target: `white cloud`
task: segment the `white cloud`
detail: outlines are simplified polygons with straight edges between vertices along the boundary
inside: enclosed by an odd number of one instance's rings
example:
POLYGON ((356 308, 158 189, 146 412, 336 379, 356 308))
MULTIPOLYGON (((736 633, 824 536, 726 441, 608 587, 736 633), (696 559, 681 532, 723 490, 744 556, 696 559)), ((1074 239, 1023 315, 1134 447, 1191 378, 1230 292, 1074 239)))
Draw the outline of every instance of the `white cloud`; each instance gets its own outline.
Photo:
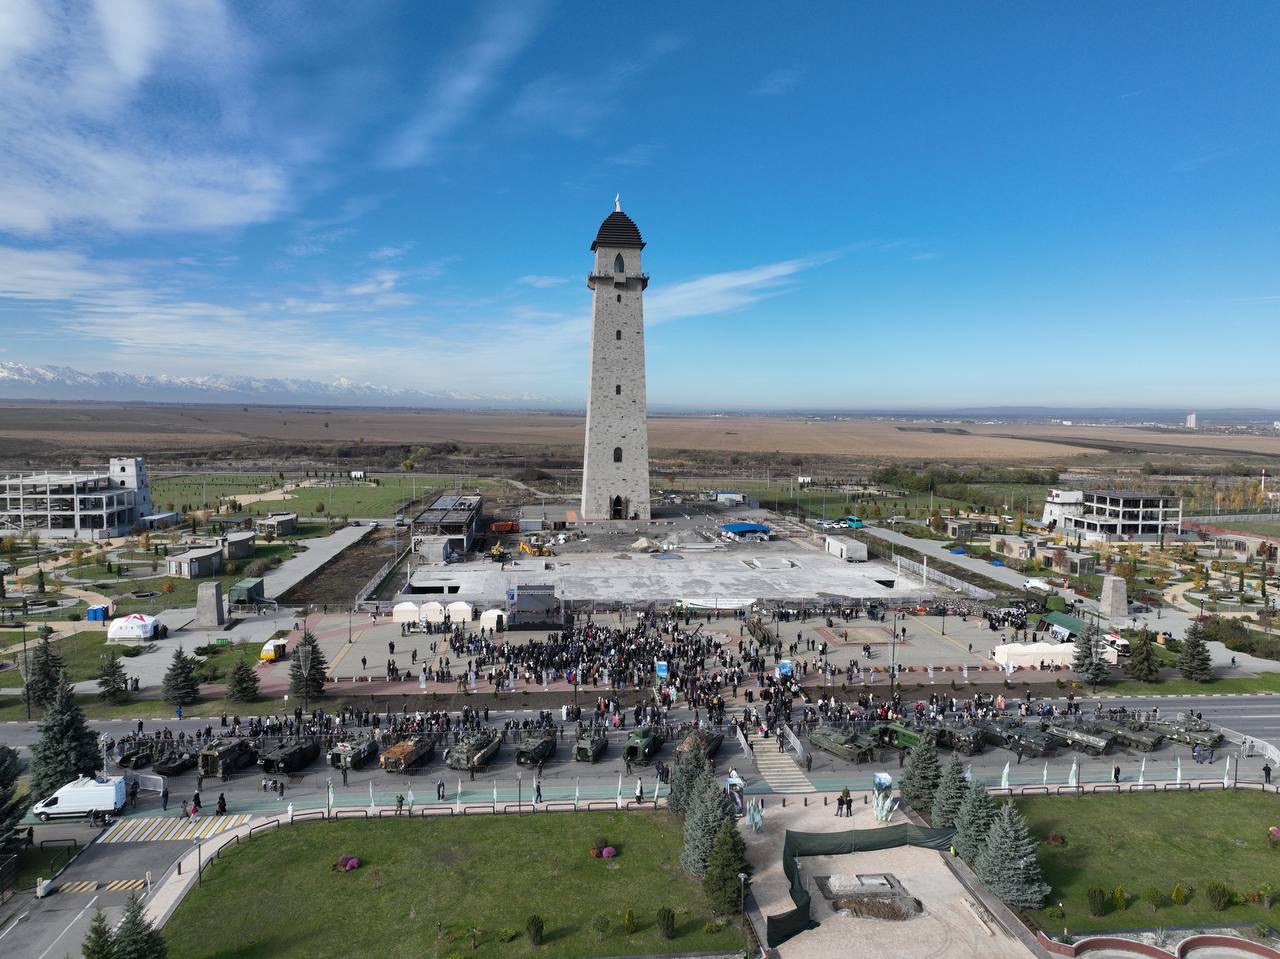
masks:
POLYGON ((617 165, 629 167, 638 167, 651 165, 654 161, 658 149, 656 145, 651 143, 638 143, 624 149, 610 158, 609 162, 617 165))
POLYGON ((367 255, 369 259, 378 260, 383 260, 396 259, 402 256, 410 250, 415 244, 411 241, 404 244, 383 246, 369 252, 367 255))
POLYGON ((784 292, 792 285, 797 274, 831 261, 832 256, 788 260, 737 271, 721 272, 656 289, 645 299, 646 324, 653 325, 679 319, 733 312, 784 292))
POLYGON ((521 277, 517 281, 518 283, 538 289, 545 289, 560 286, 570 282, 569 277, 545 275, 526 275, 521 277))
POLYGON ((45 5, 42 15, 25 2, 0 4, 0 143, 0 230, 40 236, 70 225, 119 231, 213 229, 263 221, 280 211, 288 201, 288 176, 281 164, 261 155, 248 140, 232 138, 218 122, 225 104, 249 101, 252 45, 231 26, 223 5, 213 2, 153 4, 144 0, 99 1, 91 12, 80 6, 45 5), (163 88, 183 90, 181 101, 155 94, 163 88))
POLYGON ((93 261, 81 253, 65 250, 27 250, 0 246, 0 299, 50 301, 67 300, 121 288, 132 280, 132 272, 121 266, 93 261))
POLYGON ((454 131, 493 89, 498 77, 514 57, 533 39, 541 13, 541 5, 520 0, 509 0, 492 7, 474 33, 478 38, 464 50, 457 61, 443 64, 437 69, 434 82, 426 93, 421 111, 402 127, 383 153, 382 162, 393 169, 419 165, 430 160, 444 138, 454 131))
POLYGON ((799 70, 783 68, 773 70, 764 77, 753 92, 754 95, 770 97, 785 95, 795 89, 800 80, 799 70))

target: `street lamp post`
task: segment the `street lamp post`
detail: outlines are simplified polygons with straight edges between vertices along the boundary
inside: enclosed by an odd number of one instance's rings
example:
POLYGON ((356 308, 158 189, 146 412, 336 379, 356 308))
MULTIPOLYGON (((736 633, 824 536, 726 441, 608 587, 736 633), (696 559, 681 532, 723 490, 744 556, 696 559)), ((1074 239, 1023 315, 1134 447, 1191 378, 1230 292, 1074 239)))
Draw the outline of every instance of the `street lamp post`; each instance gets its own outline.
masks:
POLYGON ((742 924, 742 929, 744 941, 746 937, 745 897, 745 881, 748 875, 744 872, 739 872, 737 876, 740 882, 740 912, 742 924))
POLYGON ((517 815, 521 815, 522 791, 522 773, 518 773, 517 776, 518 792, 517 811, 517 815))
POLYGON ((31 706, 29 694, 27 687, 29 676, 29 663, 27 653, 27 635, 25 617, 22 627, 22 665, 23 695, 26 705, 27 720, 31 721, 31 706))
POLYGON ((192 840, 197 852, 197 861, 198 865, 197 872, 197 881, 198 885, 202 884, 202 873, 201 850, 201 841, 199 838, 192 840))

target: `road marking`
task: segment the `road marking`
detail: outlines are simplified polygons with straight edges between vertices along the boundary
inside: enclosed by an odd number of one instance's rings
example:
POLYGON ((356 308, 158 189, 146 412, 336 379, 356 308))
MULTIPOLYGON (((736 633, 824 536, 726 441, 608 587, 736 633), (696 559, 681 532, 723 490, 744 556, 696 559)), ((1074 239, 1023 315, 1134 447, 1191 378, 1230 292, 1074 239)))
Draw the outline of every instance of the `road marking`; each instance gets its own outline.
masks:
POLYGON ((140 879, 120 880, 110 881, 103 886, 102 892, 110 892, 132 890, 143 890, 146 886, 146 879, 140 879))
POLYGON ((76 881, 64 883, 59 886, 57 892, 78 893, 84 893, 96 891, 99 883, 95 880, 87 880, 85 881, 76 881))
POLYGON ((18 925, 22 921, 28 917, 29 913, 24 913, 21 915, 16 917, 10 925, 2 932, 0 932, 0 939, 2 939, 18 925))
POLYGON ((85 907, 71 921, 38 958, 43 959, 49 955, 60 940, 85 914, 88 910, 94 906, 99 897, 96 894, 85 907))

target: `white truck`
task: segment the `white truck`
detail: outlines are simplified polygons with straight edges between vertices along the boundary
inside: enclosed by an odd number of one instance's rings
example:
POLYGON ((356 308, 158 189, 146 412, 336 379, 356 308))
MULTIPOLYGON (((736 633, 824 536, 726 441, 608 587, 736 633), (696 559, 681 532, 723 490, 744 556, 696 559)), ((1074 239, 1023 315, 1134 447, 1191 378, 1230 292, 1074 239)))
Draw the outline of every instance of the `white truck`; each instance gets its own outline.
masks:
POLYGON ((40 821, 46 822, 55 817, 88 816, 111 813, 117 814, 124 810, 127 798, 127 785, 124 777, 82 777, 60 788, 51 796, 36 803, 32 811, 40 821))

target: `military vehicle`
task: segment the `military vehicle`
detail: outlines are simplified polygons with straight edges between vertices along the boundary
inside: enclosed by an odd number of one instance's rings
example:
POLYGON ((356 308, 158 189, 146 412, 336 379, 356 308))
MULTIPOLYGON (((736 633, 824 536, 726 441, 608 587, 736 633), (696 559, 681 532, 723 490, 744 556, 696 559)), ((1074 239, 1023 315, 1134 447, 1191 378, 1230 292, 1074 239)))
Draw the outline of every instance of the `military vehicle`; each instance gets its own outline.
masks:
POLYGON ((151 750, 147 748, 131 749, 119 757, 117 764, 122 767, 133 769, 139 769, 151 764, 153 758, 151 750))
POLYGON ((373 737, 352 741, 338 742, 329 752, 327 758, 328 765, 334 768, 357 769, 374 759, 378 754, 378 746, 373 737))
POLYGON ((652 727, 645 726, 635 730, 631 733, 624 747, 624 759, 631 763, 643 763, 648 761, 658 753, 664 743, 663 737, 652 727))
POLYGON ((1111 734, 1119 744, 1149 753, 1156 749, 1164 737, 1164 733, 1156 729, 1146 728, 1141 724, 1109 720, 1096 720, 1091 725, 1101 731, 1111 734))
POLYGON ((717 753, 724 741, 724 734, 707 729, 697 728, 688 733, 674 749, 677 757, 690 750, 699 749, 709 759, 717 753))
POLYGON ((465 735, 459 743, 445 751, 445 761, 449 768, 460 770, 478 769, 484 767, 500 747, 500 736, 495 730, 483 728, 477 731, 465 735))
POLYGON ((260 756, 257 762, 266 774, 288 774, 304 768, 319 755, 320 749, 318 741, 312 737, 282 744, 273 750, 260 756))
POLYGON ((594 763, 605 751, 608 741, 607 736, 603 731, 593 730, 585 730, 578 737, 573 748, 572 757, 574 761, 583 761, 594 763))
POLYGON ((198 773, 203 776, 215 776, 225 781, 231 772, 254 763, 256 759, 256 751, 252 743, 246 739, 224 739, 220 738, 206 745, 198 754, 198 773))
POLYGON ((828 727, 820 727, 812 732, 809 737, 809 744, 812 749, 818 749, 854 763, 873 760, 875 753, 876 741, 870 736, 840 730, 828 727))
POLYGON ((1071 748, 1096 756, 1106 753, 1114 743, 1114 738, 1110 733, 1092 729, 1088 725, 1072 726, 1049 722, 1043 725, 1042 729, 1047 735, 1071 748))
POLYGON ((914 727, 898 721, 890 721, 871 726, 870 733, 875 736, 880 744, 895 747, 901 749, 910 749, 920 744, 924 738, 931 738, 935 735, 932 729, 914 727))
POLYGON ((1038 757, 1047 756, 1056 752, 1057 747, 1055 741, 1043 733, 1017 719, 1006 717, 1002 718, 980 718, 973 720, 973 725, 982 732, 986 741, 1014 752, 1021 752, 1023 756, 1038 757))
POLYGON ((965 755, 972 755, 983 750, 984 743, 984 736, 981 730, 969 724, 955 721, 944 721, 935 726, 935 732, 938 743, 965 755))
POLYGON ((1215 747, 1223 740, 1223 735, 1211 727, 1209 723, 1193 718, 1167 720, 1163 719, 1150 721, 1144 724, 1148 729, 1159 732, 1166 738, 1192 746, 1215 747))
POLYGON ((379 764, 386 771, 392 773, 404 773, 413 767, 428 763, 434 754, 438 738, 433 735, 417 735, 399 742, 385 750, 379 758, 379 764))
POLYGON ((556 746, 556 733, 545 730, 530 730, 524 734, 517 746, 516 755, 516 762, 520 765, 534 765, 549 758, 554 754, 556 746))
POLYGON ((179 753, 171 753, 155 763, 153 769, 154 773, 164 776, 174 776, 196 766, 196 754, 184 751, 179 753))

